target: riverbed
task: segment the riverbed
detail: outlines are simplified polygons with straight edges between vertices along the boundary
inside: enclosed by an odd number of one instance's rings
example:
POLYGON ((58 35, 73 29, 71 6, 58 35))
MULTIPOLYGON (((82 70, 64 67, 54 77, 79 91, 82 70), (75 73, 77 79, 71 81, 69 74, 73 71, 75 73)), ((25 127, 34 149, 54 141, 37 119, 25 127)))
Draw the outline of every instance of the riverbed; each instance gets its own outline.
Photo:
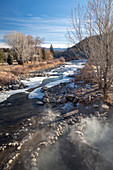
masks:
MULTIPOLYGON (((75 75, 77 71, 83 67, 86 61, 81 61, 75 60, 77 61, 68 62, 63 65, 62 65, 57 68, 51 70, 47 72, 43 72, 50 76, 40 77, 36 77, 27 79, 22 81, 26 86, 27 84, 27 88, 20 90, 11 90, 0 94, 0 102, 1 100, 0 107, 0 141, 1 151, 0 151, 2 155, 0 155, 1 162, 1 166, 3 169, 4 165, 4 162, 7 162, 9 156, 10 159, 12 152, 13 154, 16 148, 17 150, 17 146, 13 148, 11 148, 9 144, 12 142, 19 140, 20 141, 26 136, 27 136, 33 123, 32 119, 37 119, 38 114, 40 118, 40 113, 44 113, 48 110, 51 109, 51 106, 43 105, 45 106, 38 106, 36 102, 37 100, 42 101, 43 96, 44 94, 41 90, 41 88, 47 86, 45 87, 50 88, 60 84, 61 83, 65 83, 69 82, 73 79, 73 75, 75 75)), ((53 107, 52 110, 54 110, 53 107)))

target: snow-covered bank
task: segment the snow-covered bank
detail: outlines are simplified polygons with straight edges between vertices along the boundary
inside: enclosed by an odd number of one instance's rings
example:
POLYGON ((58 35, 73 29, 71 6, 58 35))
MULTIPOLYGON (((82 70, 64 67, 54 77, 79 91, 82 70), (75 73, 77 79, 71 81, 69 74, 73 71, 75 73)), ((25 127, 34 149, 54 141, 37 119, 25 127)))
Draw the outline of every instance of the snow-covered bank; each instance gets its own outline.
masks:
MULTIPOLYGON (((77 69, 81 69, 84 65, 86 61, 82 61, 76 60, 77 61, 66 62, 65 65, 63 65, 57 68, 53 69, 49 72, 45 72, 50 75, 49 79, 50 79, 49 83, 46 84, 47 87, 50 88, 61 83, 68 82, 69 82, 71 78, 68 76, 75 74, 77 70, 77 69), (54 77, 54 81, 53 79, 54 77)), ((28 87, 24 89, 12 90, 4 92, 0 94, 0 102, 2 102, 8 99, 11 95, 19 93, 28 93, 27 90, 31 88, 34 88, 40 85, 43 81, 44 80, 49 78, 47 77, 33 77, 35 78, 30 78, 27 80, 22 80, 21 82, 28 86, 28 87)), ((37 98, 42 99, 43 95, 44 94, 40 91, 41 89, 41 87, 40 87, 36 89, 31 92, 28 97, 31 99, 32 98, 37 98)))
POLYGON ((28 86, 28 87, 24 89, 12 90, 1 93, 0 94, 0 102, 2 102, 6 100, 12 95, 19 93, 28 93, 27 90, 31 88, 35 88, 35 87, 40 85, 44 79, 48 78, 46 77, 34 77, 36 78, 31 78, 28 80, 22 80, 21 82, 28 86))
MULTIPOLYGON (((83 67, 85 63, 85 60, 84 62, 80 62, 79 59, 77 63, 77 61, 70 62, 66 62, 65 65, 59 67, 54 69, 49 72, 45 72, 48 74, 53 76, 54 78, 54 74, 57 78, 56 74, 57 75, 62 76, 62 79, 50 82, 51 83, 46 84, 46 87, 49 88, 50 88, 61 83, 69 82, 72 79, 68 76, 74 75, 78 69, 84 68, 83 67)), ((44 95, 45 94, 41 92, 41 88, 37 88, 28 95, 29 99, 35 98, 42 99, 44 95)))

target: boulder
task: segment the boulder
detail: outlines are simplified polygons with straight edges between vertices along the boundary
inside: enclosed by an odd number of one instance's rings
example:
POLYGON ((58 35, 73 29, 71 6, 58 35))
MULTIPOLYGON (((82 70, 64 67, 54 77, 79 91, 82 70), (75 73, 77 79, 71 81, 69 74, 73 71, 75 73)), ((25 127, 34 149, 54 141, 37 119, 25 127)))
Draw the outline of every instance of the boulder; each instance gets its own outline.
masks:
POLYGON ((12 89, 15 90, 16 90, 20 87, 19 86, 17 83, 16 85, 12 85, 12 89))
POLYGON ((50 99, 50 103, 56 103, 57 102, 56 98, 50 98, 49 101, 50 99))
POLYGON ((44 103, 40 101, 37 101, 36 104, 41 106, 45 104, 44 103))
POLYGON ((67 101, 66 97, 62 97, 61 101, 59 102, 62 104, 66 103, 67 101))
POLYGON ((95 115, 96 117, 100 117, 100 115, 99 111, 95 111, 95 115))
POLYGON ((94 104, 94 108, 99 108, 99 105, 94 104))
POLYGON ((44 97, 43 100, 44 103, 50 103, 50 102, 49 98, 44 97))
POLYGON ((67 96, 66 94, 66 99, 71 102, 74 100, 75 96, 74 94, 68 94, 67 96))
POLYGON ((73 101, 74 105, 75 104, 79 102, 79 98, 76 96, 73 101))
POLYGON ((108 111, 109 110, 109 106, 105 104, 102 104, 100 110, 103 111, 108 111))
POLYGON ((19 89, 23 89, 24 87, 24 85, 22 83, 19 87, 19 89))

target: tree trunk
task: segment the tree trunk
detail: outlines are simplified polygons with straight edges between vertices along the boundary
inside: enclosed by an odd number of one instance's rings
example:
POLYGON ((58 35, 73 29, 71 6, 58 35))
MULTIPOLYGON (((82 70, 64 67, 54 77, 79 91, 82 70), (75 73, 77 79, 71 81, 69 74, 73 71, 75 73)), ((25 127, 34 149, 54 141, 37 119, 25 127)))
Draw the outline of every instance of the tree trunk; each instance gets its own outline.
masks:
POLYGON ((107 86, 105 85, 103 89, 104 97, 104 99, 107 99, 107 86))

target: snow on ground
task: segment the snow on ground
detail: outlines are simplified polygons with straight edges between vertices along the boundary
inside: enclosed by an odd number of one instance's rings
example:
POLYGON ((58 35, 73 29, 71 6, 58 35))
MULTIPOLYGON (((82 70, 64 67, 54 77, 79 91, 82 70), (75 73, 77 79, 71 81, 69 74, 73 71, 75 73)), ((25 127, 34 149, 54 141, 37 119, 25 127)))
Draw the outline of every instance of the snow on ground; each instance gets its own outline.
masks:
MULTIPOLYGON (((42 89, 40 88, 42 87, 38 88, 32 91, 28 96, 29 99, 35 98, 42 99, 44 95, 45 94, 40 91, 42 89)), ((47 84, 46 83, 46 87, 50 88, 61 83, 62 83, 70 81, 70 78, 65 78, 67 77, 64 78, 61 80, 54 81, 47 84)))
POLYGON ((29 86, 28 87, 24 89, 12 90, 1 93, 0 94, 0 102, 2 102, 6 100, 12 95, 19 93, 28 93, 27 90, 31 88, 33 88, 40 85, 44 79, 48 78, 46 77, 34 77, 36 78, 31 78, 27 80, 22 80, 21 83, 22 81, 25 85, 29 86))
POLYGON ((28 88, 33 88, 40 85, 44 79, 48 78, 46 77, 33 77, 35 78, 30 78, 27 80, 22 80, 21 82, 28 86, 28 88))
POLYGON ((71 78, 65 77, 61 80, 59 80, 52 82, 51 82, 46 85, 49 89, 50 88, 61 83, 68 82, 72 79, 71 78))
POLYGON ((25 91, 29 89, 27 88, 24 89, 14 90, 7 91, 2 93, 0 93, 0 102, 2 102, 6 100, 12 95, 19 93, 24 93, 22 92, 28 93, 25 91))
POLYGON ((42 87, 38 88, 32 91, 28 96, 29 99, 35 98, 42 99, 44 95, 45 94, 41 92, 41 88, 42 87))
MULTIPOLYGON (((85 63, 85 62, 86 61, 82 62, 78 60, 75 61, 70 62, 66 62, 66 64, 54 69, 49 72, 45 72, 47 73, 51 76, 49 77, 51 78, 56 76, 52 76, 50 75, 55 75, 56 74, 60 76, 62 75, 62 79, 61 80, 57 80, 49 83, 46 85, 49 89, 50 88, 61 83, 68 82, 72 79, 67 76, 72 75, 76 72, 77 69, 83 68, 83 67, 85 63)), ((48 78, 46 77, 35 77, 33 78, 29 78, 28 80, 24 80, 20 81, 22 82, 29 87, 26 87, 28 88, 16 90, 12 90, 1 93, 0 94, 0 102, 2 102, 6 100, 12 95, 14 94, 21 93, 26 93, 27 90, 31 88, 34 88, 40 85, 43 81, 44 80, 48 78)), ((34 90, 29 94, 28 98, 29 96, 30 100, 32 98, 37 98, 41 99, 43 98, 43 94, 40 90, 42 89, 40 88, 38 88, 34 90)), ((58 79, 58 76, 57 77, 58 79)))

